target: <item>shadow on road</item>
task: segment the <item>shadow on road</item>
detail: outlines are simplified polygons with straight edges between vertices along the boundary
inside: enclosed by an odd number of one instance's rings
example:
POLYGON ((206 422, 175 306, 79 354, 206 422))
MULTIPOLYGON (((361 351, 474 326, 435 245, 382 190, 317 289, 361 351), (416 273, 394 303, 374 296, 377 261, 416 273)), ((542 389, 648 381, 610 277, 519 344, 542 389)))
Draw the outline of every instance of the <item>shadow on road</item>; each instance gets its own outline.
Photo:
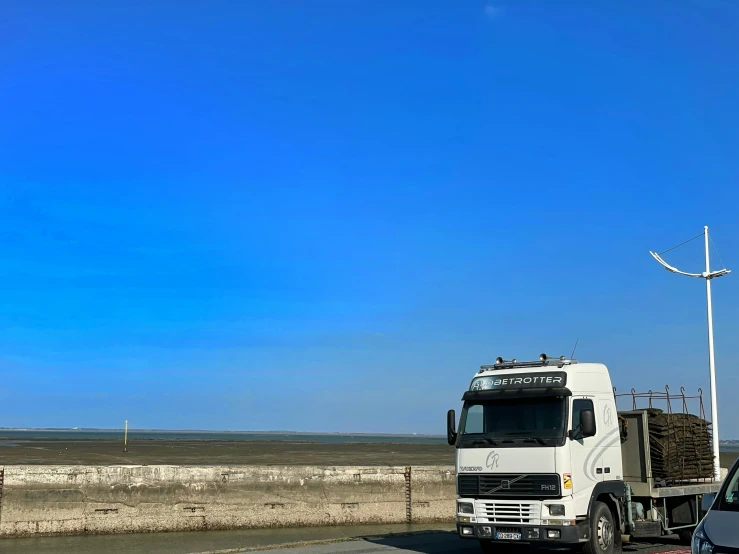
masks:
MULTIPOLYGON (((362 540, 379 546, 388 547, 399 551, 423 554, 458 553, 472 554, 481 552, 478 542, 474 540, 465 540, 458 537, 456 531, 433 531, 409 534, 405 533, 386 535, 379 537, 363 537, 362 540)), ((665 552, 676 553, 690 553, 690 547, 682 544, 677 537, 663 537, 655 540, 641 539, 635 542, 623 544, 623 552, 646 554, 665 552)), ((568 552, 572 550, 563 548, 535 548, 535 552, 568 552)), ((502 547, 500 552, 519 552, 519 549, 502 547)))
POLYGON ((432 531, 420 533, 384 535, 380 537, 363 537, 362 540, 380 546, 388 547, 401 551, 423 554, 457 553, 476 554, 481 552, 477 541, 460 539, 455 531, 432 531))
POLYGON ((623 543, 623 553, 639 552, 644 553, 673 552, 681 552, 690 553, 690 545, 686 545, 677 537, 669 536, 652 539, 638 539, 631 543, 623 543))

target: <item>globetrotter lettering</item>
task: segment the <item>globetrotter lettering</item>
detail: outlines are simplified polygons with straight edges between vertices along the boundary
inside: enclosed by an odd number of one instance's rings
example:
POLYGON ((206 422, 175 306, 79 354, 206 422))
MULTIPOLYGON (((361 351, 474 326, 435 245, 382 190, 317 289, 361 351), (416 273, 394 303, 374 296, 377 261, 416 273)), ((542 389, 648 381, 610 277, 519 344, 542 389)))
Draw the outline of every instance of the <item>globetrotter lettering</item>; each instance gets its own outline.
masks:
POLYGON ((558 387, 564 386, 566 381, 566 374, 561 373, 557 374, 531 375, 512 375, 504 377, 482 377, 474 379, 470 388, 471 391, 480 391, 498 389, 510 387, 522 387, 522 388, 539 386, 558 387))
POLYGON ((483 389, 508 385, 525 384, 562 384, 562 377, 528 377, 520 378, 509 378, 511 379, 502 378, 483 380, 478 380, 472 390, 483 389))

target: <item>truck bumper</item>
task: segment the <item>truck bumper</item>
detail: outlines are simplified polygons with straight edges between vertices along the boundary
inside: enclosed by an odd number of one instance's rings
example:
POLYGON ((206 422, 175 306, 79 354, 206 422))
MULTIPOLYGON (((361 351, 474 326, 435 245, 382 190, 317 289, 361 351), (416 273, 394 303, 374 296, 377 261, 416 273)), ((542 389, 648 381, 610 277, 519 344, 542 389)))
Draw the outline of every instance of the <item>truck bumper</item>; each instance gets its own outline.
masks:
POLYGON ((457 522, 457 530, 460 537, 466 539, 484 540, 502 544, 509 544, 524 543, 548 545, 553 546, 558 544, 567 545, 579 544, 587 541, 589 537, 589 527, 586 521, 574 526, 499 526, 494 524, 478 523, 463 523, 457 522), (502 539, 497 537, 504 532, 506 537, 515 537, 502 539))

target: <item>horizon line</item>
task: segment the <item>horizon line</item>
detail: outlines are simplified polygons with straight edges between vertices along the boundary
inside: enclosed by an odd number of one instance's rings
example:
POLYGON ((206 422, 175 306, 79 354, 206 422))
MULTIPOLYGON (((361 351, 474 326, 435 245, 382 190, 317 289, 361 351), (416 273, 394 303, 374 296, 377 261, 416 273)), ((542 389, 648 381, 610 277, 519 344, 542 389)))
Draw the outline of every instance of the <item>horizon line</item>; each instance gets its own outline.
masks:
MULTIPOLYGON (((157 432, 207 433, 243 433, 266 434, 290 434, 313 435, 350 435, 383 436, 387 435, 394 436, 405 436, 410 437, 415 436, 441 438, 446 437, 443 434, 411 433, 373 432, 350 432, 328 431, 304 431, 282 430, 232 430, 210 429, 174 429, 152 428, 135 428, 129 427, 128 432, 136 431, 157 432)), ((124 432, 124 428, 68 427, 0 427, 0 431, 97 431, 124 432)))

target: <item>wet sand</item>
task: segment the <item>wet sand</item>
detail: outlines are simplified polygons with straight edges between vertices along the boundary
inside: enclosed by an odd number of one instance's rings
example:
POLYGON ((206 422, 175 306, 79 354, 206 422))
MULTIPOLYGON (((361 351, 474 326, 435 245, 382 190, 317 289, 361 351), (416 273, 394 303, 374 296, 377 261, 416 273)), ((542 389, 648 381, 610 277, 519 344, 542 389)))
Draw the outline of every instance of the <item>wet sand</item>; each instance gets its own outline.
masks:
MULTIPOLYGON (((121 464, 144 465, 269 465, 285 466, 306 465, 365 465, 369 466, 454 465, 454 448, 444 444, 385 443, 322 443, 298 441, 231 441, 209 440, 142 440, 129 443, 127 452, 123 452, 122 441, 93 439, 89 440, 65 440, 40 439, 28 440, 0 441, 0 464, 15 465, 117 465, 121 464)), ((731 467, 739 452, 722 452, 721 467, 731 467)))
POLYGON ((123 441, 101 440, 65 440, 39 439, 27 440, 0 441, 0 464, 15 465, 116 465, 121 464, 144 465, 267 465, 293 466, 298 465, 357 465, 380 466, 431 465, 454 465, 454 448, 444 444, 378 443, 324 443, 293 441, 230 441, 208 440, 145 440, 128 443, 128 452, 123 452, 123 441))
POLYGON ((730 468, 738 457, 739 459, 739 452, 720 452, 719 456, 720 462, 720 466, 726 468, 730 468))

